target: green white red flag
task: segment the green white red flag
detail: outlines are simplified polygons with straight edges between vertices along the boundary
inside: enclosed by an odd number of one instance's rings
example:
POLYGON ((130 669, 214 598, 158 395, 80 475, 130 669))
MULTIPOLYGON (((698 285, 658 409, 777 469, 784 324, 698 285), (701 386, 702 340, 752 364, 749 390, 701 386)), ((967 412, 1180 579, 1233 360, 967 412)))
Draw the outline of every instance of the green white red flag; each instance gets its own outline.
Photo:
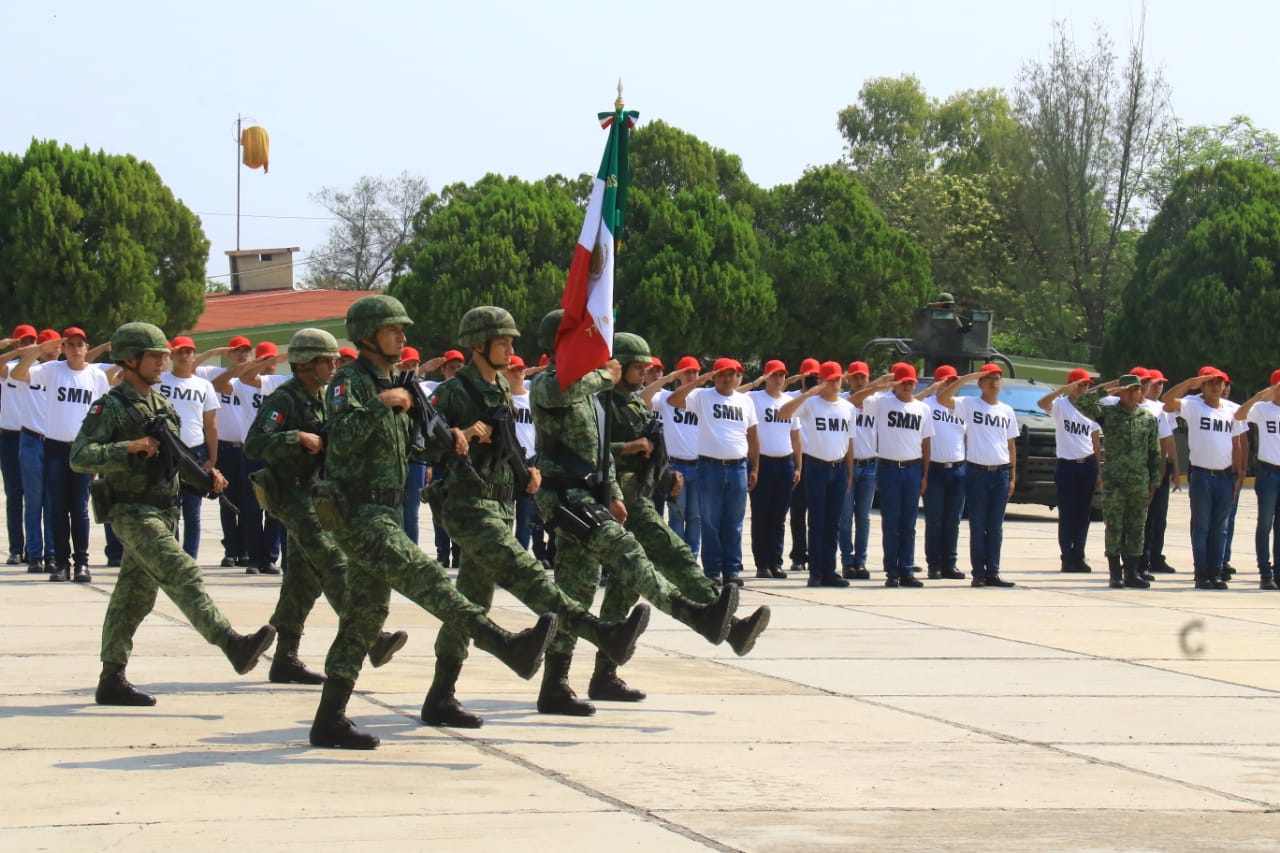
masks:
POLYGON ((613 298, 615 254, 621 239, 629 174, 627 159, 630 130, 637 125, 638 112, 623 110, 620 98, 613 113, 599 113, 602 126, 609 130, 609 137, 594 184, 561 302, 564 313, 555 342, 556 369, 559 385, 563 391, 591 371, 603 366, 611 356, 613 333, 613 298))

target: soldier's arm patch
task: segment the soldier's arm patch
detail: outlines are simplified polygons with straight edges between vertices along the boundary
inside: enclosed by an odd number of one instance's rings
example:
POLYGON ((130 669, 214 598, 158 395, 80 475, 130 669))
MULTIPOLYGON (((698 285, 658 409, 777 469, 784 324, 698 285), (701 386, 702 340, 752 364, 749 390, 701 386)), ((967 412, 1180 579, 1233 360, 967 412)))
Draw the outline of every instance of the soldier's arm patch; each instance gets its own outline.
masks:
POLYGON ((262 428, 263 432, 269 434, 277 432, 283 425, 285 418, 284 413, 277 409, 272 408, 265 413, 262 428))
POLYGON ((346 407, 348 400, 346 383, 342 382, 332 387, 330 393, 329 410, 331 414, 336 414, 346 407))

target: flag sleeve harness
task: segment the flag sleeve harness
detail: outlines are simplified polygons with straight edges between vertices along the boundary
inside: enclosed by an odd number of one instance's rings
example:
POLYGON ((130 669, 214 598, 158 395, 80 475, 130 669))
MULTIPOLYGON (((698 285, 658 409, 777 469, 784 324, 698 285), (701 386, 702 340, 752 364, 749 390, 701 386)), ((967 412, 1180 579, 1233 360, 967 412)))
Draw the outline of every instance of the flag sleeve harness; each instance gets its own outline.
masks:
POLYGON ((552 519, 543 521, 548 529, 557 529, 580 540, 585 540, 594 530, 614 519, 608 507, 611 502, 609 483, 609 421, 597 396, 591 395, 597 422, 597 466, 593 469, 591 465, 567 447, 555 435, 539 430, 538 435, 539 450, 555 460, 570 475, 543 477, 542 486, 555 492, 559 499, 552 519), (572 488, 585 490, 594 499, 589 501, 574 501, 569 498, 567 491, 572 488))

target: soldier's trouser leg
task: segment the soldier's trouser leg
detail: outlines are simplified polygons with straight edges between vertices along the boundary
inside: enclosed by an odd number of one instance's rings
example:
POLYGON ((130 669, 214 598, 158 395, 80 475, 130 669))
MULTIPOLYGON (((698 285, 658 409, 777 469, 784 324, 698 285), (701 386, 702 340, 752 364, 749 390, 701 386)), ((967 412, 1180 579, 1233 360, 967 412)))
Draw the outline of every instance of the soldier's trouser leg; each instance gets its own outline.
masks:
MULTIPOLYGON (((306 620, 324 589, 316 567, 302 548, 298 546, 291 531, 288 550, 290 561, 281 583, 277 604, 269 623, 280 632, 300 636, 303 632, 306 620)), ((341 613, 341 608, 335 605, 335 612, 341 613)))
MULTIPOLYGON (((489 571, 489 565, 478 559, 470 543, 463 541, 456 583, 457 591, 487 612, 491 608, 495 585, 493 573, 489 571)), ((460 665, 468 656, 470 637, 466 631, 454 625, 446 624, 439 629, 434 648, 439 673, 440 666, 460 665)), ((455 541, 459 541, 457 537, 450 537, 455 541)))
POLYGON ((116 585, 109 600, 103 624, 100 659, 103 663, 124 665, 128 663, 133 648, 133 638, 142 622, 154 607, 159 584, 139 563, 133 552, 124 554, 116 585))
MULTIPOLYGON (((125 547, 126 560, 131 560, 171 599, 206 641, 225 649, 229 623, 206 592, 198 565, 182 549, 171 533, 177 520, 177 509, 162 510, 141 504, 124 504, 115 506, 110 515, 114 529, 125 547)), ((137 604, 126 606, 123 614, 126 618, 136 611, 137 604)), ((106 660, 105 624, 103 662, 124 663, 128 660, 106 660)), ((139 587, 134 585, 125 589, 127 594, 137 594, 139 587)), ((121 592, 119 583, 112 600, 121 592)), ((123 653, 127 659, 129 648, 125 647, 123 653)), ((149 596, 154 604, 154 589, 149 596)))
POLYGON ((386 620, 390 590, 394 589, 444 622, 471 633, 469 629, 490 624, 483 609, 470 601, 457 590, 442 567, 413 545, 404 532, 402 514, 398 507, 363 505, 355 508, 347 525, 335 533, 335 540, 349 559, 346 610, 341 617, 337 636, 326 660, 326 674, 356 682, 363 659, 386 620))
MULTIPOLYGON (((681 594, 695 602, 708 603, 716 599, 719 591, 714 582, 703 573, 696 559, 688 547, 661 519, 652 505, 645 500, 627 501, 628 518, 625 527, 640 544, 648 558, 657 570, 678 589, 681 594)), ((608 620, 625 617, 626 610, 616 617, 606 617, 602 608, 601 618, 608 620)), ((606 604, 610 600, 606 592, 606 604)))
MULTIPOLYGON (((575 538, 566 534, 558 534, 557 539, 557 548, 553 563, 556 583, 561 590, 585 609, 589 609, 598 588, 601 572, 601 565, 588 551, 584 544, 575 538)), ((576 643, 576 636, 571 632, 558 630, 548 650, 548 654, 571 655, 576 643)), ((620 593, 628 588, 617 582, 610 584, 606 591, 618 588, 620 593)), ((614 607, 620 606, 615 602, 614 607)))
POLYGON ((1142 551, 1147 505, 1147 492, 1118 488, 1109 485, 1104 488, 1102 499, 1105 528, 1105 545, 1107 555, 1130 557, 1141 555, 1142 551))

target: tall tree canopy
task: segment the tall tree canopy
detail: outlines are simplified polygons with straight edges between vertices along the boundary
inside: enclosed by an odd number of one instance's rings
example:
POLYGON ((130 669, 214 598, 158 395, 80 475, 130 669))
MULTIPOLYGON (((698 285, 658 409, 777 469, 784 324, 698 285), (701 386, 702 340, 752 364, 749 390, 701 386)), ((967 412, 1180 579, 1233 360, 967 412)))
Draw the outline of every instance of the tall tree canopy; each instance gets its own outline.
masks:
POLYGON ((1262 164, 1230 160, 1192 170, 1174 183, 1162 209, 1138 243, 1135 274, 1120 298, 1120 307, 1108 329, 1101 367, 1113 374, 1135 363, 1154 363, 1174 380, 1193 375, 1202 364, 1211 363, 1227 370, 1237 387, 1251 393, 1266 384, 1276 364, 1274 349, 1266 344, 1275 340, 1274 323, 1280 304, 1280 173, 1262 164))
POLYGON ((130 156, 78 150, 49 141, 34 141, 23 156, 0 155, 0 287, 6 295, 4 307, 7 328, 20 321, 61 329, 73 323, 84 328, 92 340, 102 340, 124 321, 148 321, 172 334, 193 327, 203 309, 209 244, 195 215, 167 188, 151 165, 130 156))
POLYGON ((405 172, 391 179, 366 176, 359 179, 349 192, 326 186, 310 198, 330 212, 337 221, 330 229, 327 241, 313 251, 306 285, 323 289, 370 290, 385 287, 393 277, 396 252, 411 236, 413 219, 430 192, 426 179, 405 172))

